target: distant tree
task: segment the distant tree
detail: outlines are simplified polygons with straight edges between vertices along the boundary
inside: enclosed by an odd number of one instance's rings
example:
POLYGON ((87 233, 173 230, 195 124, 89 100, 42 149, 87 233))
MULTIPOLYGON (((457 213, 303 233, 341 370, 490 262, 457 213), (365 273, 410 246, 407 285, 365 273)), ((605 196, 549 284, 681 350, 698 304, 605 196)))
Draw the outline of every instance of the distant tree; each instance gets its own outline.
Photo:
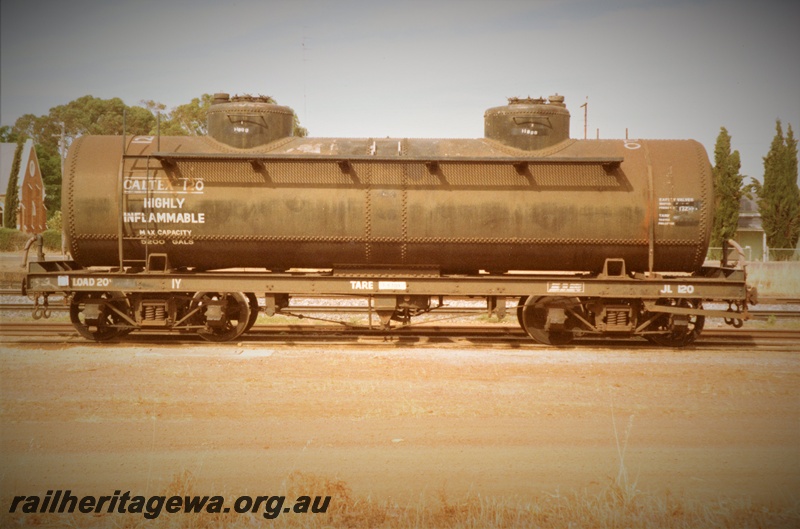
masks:
POLYGON ((142 107, 128 107, 120 98, 102 99, 87 95, 65 104, 51 108, 48 114, 43 116, 25 115, 19 118, 15 124, 14 131, 32 137, 35 144, 48 148, 57 148, 63 122, 68 147, 73 139, 85 134, 102 135, 121 135, 123 131, 123 112, 125 115, 125 128, 127 134, 147 134, 155 123, 155 119, 152 114, 142 107))
POLYGON ((6 192, 3 215, 3 227, 15 229, 17 226, 17 215, 19 207, 19 190, 18 175, 20 168, 22 151, 25 139, 19 138, 17 142, 6 192))
POLYGON ((308 132, 307 128, 301 126, 297 113, 294 116, 294 126, 293 135, 296 137, 308 137, 308 132))
POLYGON ((722 246, 723 241, 733 238, 737 230, 741 197, 744 193, 742 185, 743 177, 740 173, 740 156, 738 150, 731 152, 731 137, 725 128, 722 126, 715 145, 715 165, 713 169, 715 210, 714 223, 711 240, 711 246, 718 247, 722 246))
MULTIPOLYGON (((143 106, 128 106, 119 98, 103 99, 88 95, 50 109, 47 115, 38 116, 27 114, 19 117, 12 128, 0 127, 0 137, 2 141, 12 142, 19 138, 29 137, 33 139, 45 186, 45 205, 50 216, 60 209, 61 195, 61 153, 59 146, 63 126, 65 141, 64 152, 75 139, 83 134, 100 135, 120 135, 124 132, 129 135, 146 135, 155 134, 157 129, 157 113, 162 112, 160 131, 161 135, 205 135, 207 131, 207 113, 213 99, 211 94, 204 94, 186 104, 178 106, 167 113, 165 105, 152 101, 142 101, 143 106)), ((301 126, 295 114, 295 136, 307 136, 307 130, 301 126)))
POLYGON ((190 135, 207 135, 207 115, 213 99, 213 96, 209 94, 204 94, 198 98, 194 98, 188 103, 174 108, 171 114, 173 120, 177 122, 183 130, 187 130, 190 135))
MULTIPOLYGON (((160 134, 165 135, 207 135, 207 115, 213 100, 213 94, 203 94, 198 98, 194 98, 188 103, 178 106, 167 112, 164 104, 149 100, 141 103, 154 114, 161 112, 160 134)), ((301 137, 307 136, 308 130, 301 126, 295 113, 294 120, 294 136, 301 137)), ((278 104, 273 98, 267 97, 267 103, 278 104)), ((150 133, 155 134, 155 128, 150 133)))
POLYGON ((45 205, 50 216, 60 209, 61 195, 61 154, 59 147, 63 123, 66 150, 74 139, 84 134, 119 135, 123 134, 123 112, 125 116, 125 133, 130 134, 148 134, 154 126, 155 118, 147 109, 136 106, 126 106, 120 98, 102 99, 87 95, 74 100, 66 104, 51 108, 47 115, 39 116, 28 114, 21 116, 16 122, 10 133, 19 137, 29 137, 33 139, 40 165, 45 186, 45 205))
MULTIPOLYGON (((203 94, 198 98, 194 98, 191 102, 175 107, 166 113, 166 105, 150 100, 141 102, 152 112, 161 114, 160 133, 167 136, 184 135, 207 135, 207 113, 213 99, 211 94, 203 94)), ((155 125, 150 134, 156 134, 155 125)))
POLYGON ((12 128, 9 126, 5 125, 0 127, 0 143, 16 143, 18 139, 12 128))
POLYGON ((798 188, 798 149, 791 125, 788 126, 787 134, 785 138, 780 120, 776 121, 776 133, 768 153, 764 158, 764 178, 763 185, 755 181, 753 186, 758 197, 759 210, 767 239, 767 243, 770 248, 796 248, 800 234, 800 188, 798 188))

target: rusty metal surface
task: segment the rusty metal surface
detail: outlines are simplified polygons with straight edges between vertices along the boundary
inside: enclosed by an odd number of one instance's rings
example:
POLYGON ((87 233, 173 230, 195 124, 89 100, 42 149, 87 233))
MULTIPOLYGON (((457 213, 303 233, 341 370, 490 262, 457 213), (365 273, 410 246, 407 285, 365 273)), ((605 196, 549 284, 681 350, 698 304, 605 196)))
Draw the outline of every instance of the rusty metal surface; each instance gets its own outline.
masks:
POLYGON ((660 271, 694 271, 701 267, 710 235, 712 199, 710 163, 702 146, 693 140, 561 140, 534 150, 519 149, 498 139, 405 139, 281 138, 253 148, 241 150, 207 137, 160 137, 129 137, 124 158, 120 137, 81 137, 71 148, 64 183, 66 231, 73 257, 83 265, 113 265, 119 262, 119 218, 122 213, 123 249, 125 261, 144 260, 147 253, 167 253, 171 266, 196 268, 259 267, 274 269, 347 266, 427 266, 450 272, 525 270, 600 270, 606 258, 624 258, 630 271, 653 269, 660 271))
POLYGON ((563 96, 553 95, 547 100, 540 98, 509 98, 509 105, 487 109, 484 116, 485 137, 514 148, 530 151, 551 147, 569 138, 570 115, 565 106, 563 96))
POLYGON ((291 136, 293 132, 294 120, 294 113, 290 108, 269 103, 269 98, 262 96, 238 96, 231 98, 226 94, 216 94, 208 112, 208 130, 209 136, 232 147, 246 149, 263 145, 282 138, 291 136))

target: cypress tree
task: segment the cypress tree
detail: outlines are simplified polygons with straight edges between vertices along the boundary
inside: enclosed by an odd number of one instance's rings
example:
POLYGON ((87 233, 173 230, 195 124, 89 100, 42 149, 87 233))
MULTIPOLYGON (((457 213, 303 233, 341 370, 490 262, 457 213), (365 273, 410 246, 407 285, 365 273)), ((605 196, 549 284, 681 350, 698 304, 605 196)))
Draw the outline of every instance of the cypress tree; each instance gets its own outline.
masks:
POLYGON ((24 141, 21 137, 17 143, 11 169, 11 173, 9 179, 6 191, 6 195, 3 214, 3 226, 7 228, 17 229, 17 214, 19 207, 19 191, 18 174, 20 169, 22 149, 24 145, 24 141))
MULTIPOLYGON (((790 124, 785 138, 780 120, 776 122, 776 133, 768 153, 764 158, 764 181, 762 186, 757 186, 759 210, 762 218, 762 225, 766 234, 769 248, 795 249, 800 237, 800 189, 797 182, 798 175, 797 144, 790 124)), ((789 258, 790 255, 774 255, 773 258, 789 258)))
POLYGON ((743 195, 742 183, 744 178, 740 173, 740 156, 738 150, 731 152, 731 137, 725 127, 721 127, 715 146, 715 165, 713 169, 714 187, 715 214, 711 240, 711 247, 721 247, 723 242, 734 237, 738 226, 740 202, 743 195))

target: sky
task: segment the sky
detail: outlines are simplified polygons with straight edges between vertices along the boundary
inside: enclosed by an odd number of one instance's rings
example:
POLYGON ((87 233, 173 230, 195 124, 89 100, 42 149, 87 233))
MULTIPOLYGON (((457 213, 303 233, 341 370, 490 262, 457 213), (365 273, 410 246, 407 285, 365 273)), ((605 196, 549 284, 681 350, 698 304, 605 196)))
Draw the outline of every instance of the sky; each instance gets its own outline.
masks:
POLYGON ((46 115, 49 109, 86 95, 104 98, 120 97, 130 106, 152 99, 173 108, 205 93, 268 95, 293 108, 312 137, 482 138, 484 110, 506 104, 509 97, 564 95, 571 114, 571 137, 583 139, 586 101, 588 138, 629 138, 652 139, 696 139, 706 147, 712 162, 715 142, 722 126, 732 135, 732 148, 741 152, 743 174, 760 178, 778 118, 800 135, 800 2, 785 0, 453 0, 389 1, 141 0, 120 3, 101 0, 1 0, 0 5, 0 125, 11 125, 23 114, 46 115))

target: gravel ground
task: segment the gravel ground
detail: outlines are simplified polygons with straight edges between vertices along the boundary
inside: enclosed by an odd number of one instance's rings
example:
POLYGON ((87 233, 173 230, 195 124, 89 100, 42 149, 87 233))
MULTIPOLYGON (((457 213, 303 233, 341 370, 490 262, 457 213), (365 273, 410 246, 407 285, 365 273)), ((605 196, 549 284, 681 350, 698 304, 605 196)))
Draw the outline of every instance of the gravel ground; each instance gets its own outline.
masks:
POLYGON ((473 493, 504 498, 602 489, 624 472, 637 491, 710 501, 773 503, 797 502, 800 483, 800 360, 796 353, 756 353, 745 349, 728 351, 583 348, 564 350, 534 346, 502 351, 434 347, 360 348, 285 346, 266 348, 256 344, 168 346, 85 344, 5 347, 0 356, 1 502, 15 494, 41 494, 56 487, 108 495, 120 488, 142 492, 162 490, 177 474, 188 470, 198 479, 198 489, 238 494, 274 492, 295 471, 343 480, 359 495, 408 501, 442 493, 454 498, 473 493))

